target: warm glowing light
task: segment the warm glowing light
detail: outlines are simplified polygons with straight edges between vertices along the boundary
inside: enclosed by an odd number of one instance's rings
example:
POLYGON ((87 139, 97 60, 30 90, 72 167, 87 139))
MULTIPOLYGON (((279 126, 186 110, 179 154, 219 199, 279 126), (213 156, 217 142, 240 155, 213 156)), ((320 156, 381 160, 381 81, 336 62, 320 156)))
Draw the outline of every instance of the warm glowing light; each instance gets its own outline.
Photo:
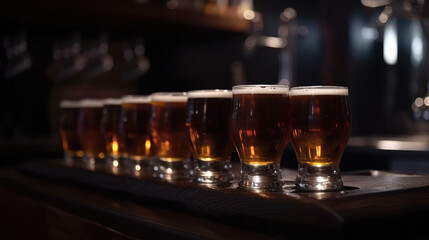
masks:
POLYGON ((135 167, 136 172, 137 171, 140 171, 141 169, 141 167, 138 163, 135 167))
POLYGON ((255 12, 249 9, 245 10, 243 13, 243 17, 247 20, 253 20, 255 17, 255 12))
POLYGON ((426 96, 424 99, 424 104, 425 106, 429 106, 429 96, 426 96))
POLYGON ((150 149, 151 148, 151 144, 150 140, 146 140, 145 145, 146 149, 150 149))
POLYGON ((202 154, 206 155, 210 155, 211 151, 210 146, 202 146, 201 150, 202 154))
POLYGON ((118 160, 114 160, 113 162, 113 166, 116 167, 118 167, 119 163, 118 160))
POLYGON ((251 155, 254 156, 255 155, 255 151, 254 146, 250 146, 251 155))
POLYGON ((316 148, 316 155, 317 157, 321 157, 321 149, 322 151, 321 145, 317 145, 316 148))
POLYGON ((118 152, 118 145, 117 141, 114 140, 112 143, 112 150, 113 154, 117 154, 118 152))
POLYGON ((165 141, 161 143, 161 148, 160 146, 161 150, 167 151, 170 150, 170 142, 169 141, 165 141))
POLYGON ((267 47, 276 48, 283 48, 286 44, 286 43, 282 38, 274 37, 264 37, 262 40, 265 44, 267 47))
POLYGON ((411 36, 411 62, 415 67, 419 66, 422 61, 423 61, 424 53, 424 39, 423 30, 420 23, 416 20, 415 19, 412 23, 410 30, 411 36))
POLYGON ((424 101, 421 97, 419 97, 415 99, 415 104, 417 107, 421 107, 423 105, 424 101))
POLYGON ((384 61, 387 63, 385 64, 394 65, 397 63, 398 51, 398 39, 396 21, 393 19, 387 23, 385 29, 384 33, 383 50, 384 61))
POLYGON ((385 23, 388 21, 389 17, 390 16, 385 13, 382 13, 379 17, 379 21, 384 24, 385 23))
POLYGON ((327 181, 326 177, 322 177, 318 176, 320 177, 316 177, 316 182, 321 183, 323 183, 327 181))

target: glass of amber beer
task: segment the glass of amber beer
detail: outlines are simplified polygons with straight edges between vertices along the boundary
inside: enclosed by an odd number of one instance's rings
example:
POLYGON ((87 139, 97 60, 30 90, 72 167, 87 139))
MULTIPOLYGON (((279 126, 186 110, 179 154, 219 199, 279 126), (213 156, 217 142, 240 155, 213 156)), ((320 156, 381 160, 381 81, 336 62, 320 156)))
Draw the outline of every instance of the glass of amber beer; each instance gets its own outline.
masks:
POLYGON ((231 112, 232 92, 228 90, 197 90, 188 92, 187 120, 186 124, 191 143, 194 160, 194 182, 211 184, 214 183, 227 183, 233 180, 233 176, 231 169, 231 164, 230 160, 233 148, 232 142, 230 138, 229 124, 229 120, 231 112))
POLYGON ((115 174, 119 174, 120 164, 122 156, 122 152, 123 146, 121 146, 118 138, 119 132, 119 122, 121 111, 121 99, 112 98, 104 99, 103 109, 103 113, 101 123, 101 130, 105 141, 106 159, 108 170, 115 174))
POLYGON ((187 108, 187 102, 188 100, 186 92, 168 92, 164 93, 155 93, 151 95, 152 99, 152 107, 150 124, 151 128, 151 133, 156 152, 156 156, 158 160, 157 166, 155 167, 157 176, 161 179, 169 181, 180 180, 189 180, 191 176, 192 170, 190 162, 191 148, 188 134, 186 130, 187 108))
POLYGON ((340 160, 345 148, 350 135, 351 127, 351 119, 348 98, 348 88, 335 86, 312 86, 308 87, 296 87, 291 89, 290 93, 291 127, 292 131, 291 142, 298 160, 298 169, 296 181, 297 188, 308 191, 331 191, 340 190, 343 186, 339 168, 340 160))
POLYGON ((123 147, 123 151, 125 167, 126 172, 137 177, 145 177, 153 175, 153 166, 154 148, 150 133, 149 124, 151 109, 151 97, 144 95, 127 95, 122 98, 122 108, 119 127, 119 146, 123 147))
POLYGON ((283 184, 280 166, 281 157, 287 144, 290 131, 289 116, 289 87, 284 85, 240 85, 232 87, 233 96, 231 126, 231 133, 233 142, 237 150, 241 163, 241 177, 239 183, 240 188, 259 190, 280 190, 283 184))
POLYGON ((71 164, 79 164, 79 160, 83 157, 83 151, 79 141, 77 128, 78 122, 78 118, 80 107, 80 101, 62 100, 59 105, 60 109, 59 110, 60 115, 59 118, 59 125, 60 135, 66 163, 71 164))
POLYGON ((80 104, 80 108, 78 120, 78 127, 79 141, 82 147, 84 154, 84 166, 90 170, 94 170, 105 167, 104 160, 106 148, 105 149, 104 137, 101 131, 101 122, 103 111, 103 100, 95 99, 83 99, 80 104))

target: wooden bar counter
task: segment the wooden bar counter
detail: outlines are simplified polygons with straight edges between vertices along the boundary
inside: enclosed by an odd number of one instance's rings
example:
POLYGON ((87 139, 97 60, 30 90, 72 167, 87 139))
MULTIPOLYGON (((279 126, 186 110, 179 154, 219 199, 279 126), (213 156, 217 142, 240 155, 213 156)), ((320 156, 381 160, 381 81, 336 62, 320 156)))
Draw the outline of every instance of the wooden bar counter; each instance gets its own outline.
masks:
POLYGON ((208 187, 189 182, 170 183, 151 178, 139 178, 122 175, 115 175, 105 172, 93 171, 67 166, 60 160, 26 162, 14 168, 7 168, 0 170, 0 208, 1 212, 0 225, 0 239, 206 239, 304 239, 308 238, 333 239, 385 239, 389 238, 416 239, 429 239, 429 175, 400 173, 370 170, 366 171, 343 173, 344 190, 339 192, 324 192, 318 193, 300 192, 295 189, 293 183, 296 172, 285 168, 283 174, 286 184, 282 192, 271 192, 267 193, 247 192, 236 188, 236 183, 229 186, 208 187))

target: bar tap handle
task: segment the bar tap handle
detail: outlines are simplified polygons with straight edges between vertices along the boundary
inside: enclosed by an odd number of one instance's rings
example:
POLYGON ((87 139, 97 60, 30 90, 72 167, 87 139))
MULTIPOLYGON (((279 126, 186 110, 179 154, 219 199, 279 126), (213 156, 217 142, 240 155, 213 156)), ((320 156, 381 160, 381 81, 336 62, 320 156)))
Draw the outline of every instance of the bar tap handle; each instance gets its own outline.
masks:
POLYGON ((248 19, 251 20, 251 25, 249 35, 245 41, 243 54, 248 57, 252 56, 258 47, 265 47, 279 49, 279 77, 278 79, 279 83, 291 85, 295 83, 295 71, 297 44, 298 35, 300 35, 300 28, 297 22, 297 12, 292 8, 286 8, 280 15, 278 31, 278 36, 264 36, 263 33, 264 26, 263 21, 262 14, 257 12, 248 15, 248 19))

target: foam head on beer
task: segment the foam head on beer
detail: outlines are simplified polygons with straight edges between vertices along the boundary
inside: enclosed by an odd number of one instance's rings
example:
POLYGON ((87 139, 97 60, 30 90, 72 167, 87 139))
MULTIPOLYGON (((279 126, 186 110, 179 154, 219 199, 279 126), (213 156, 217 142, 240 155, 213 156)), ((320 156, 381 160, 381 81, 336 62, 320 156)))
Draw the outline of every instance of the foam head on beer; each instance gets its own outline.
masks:
POLYGON ((145 95, 126 95, 121 98, 122 103, 137 103, 135 104, 142 103, 150 103, 151 101, 151 96, 145 95))
POLYGON ((189 91, 188 94, 188 98, 232 98, 232 92, 229 90, 225 90, 215 89, 213 90, 199 90, 189 91))
POLYGON ((102 108, 104 103, 104 100, 102 99, 93 99, 87 98, 89 99, 82 99, 80 102, 80 107, 83 108, 102 108))
POLYGON ((234 94, 288 94, 289 92, 289 87, 285 85, 239 85, 233 87, 232 92, 234 94))
POLYGON ((59 104, 60 108, 79 108, 81 105, 79 100, 61 100, 59 104))
POLYGON ((121 105, 122 103, 122 99, 120 98, 107 98, 103 100, 103 104, 106 105, 121 105))
POLYGON ((348 89, 346 88, 337 88, 323 87, 321 86, 317 88, 313 88, 297 87, 292 89, 289 94, 290 96, 305 95, 348 95, 348 89))
POLYGON ((154 93, 149 96, 152 98, 152 102, 187 102, 188 98, 187 93, 185 92, 161 92, 157 93, 154 93))

